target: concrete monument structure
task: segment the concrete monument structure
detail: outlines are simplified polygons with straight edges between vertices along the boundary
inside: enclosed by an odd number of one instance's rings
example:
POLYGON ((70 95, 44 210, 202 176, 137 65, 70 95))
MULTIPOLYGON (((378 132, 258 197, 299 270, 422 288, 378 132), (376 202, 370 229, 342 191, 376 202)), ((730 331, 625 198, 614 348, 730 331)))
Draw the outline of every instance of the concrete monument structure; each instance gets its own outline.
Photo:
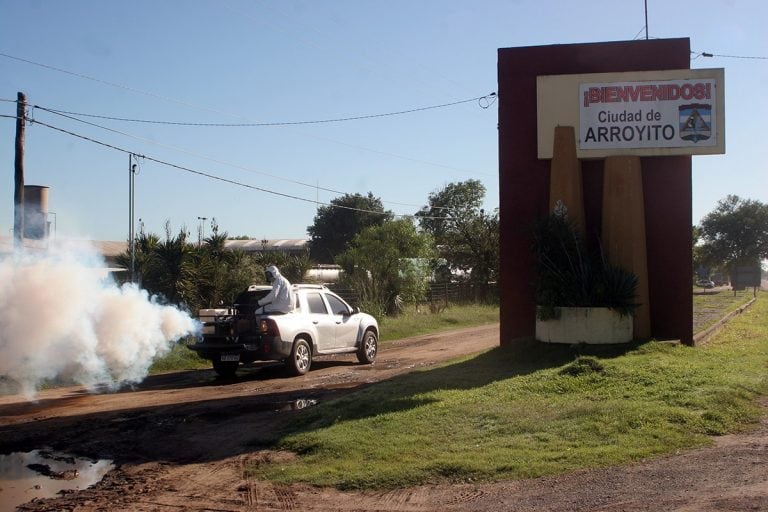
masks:
POLYGON ((722 89, 722 69, 703 74, 691 69, 689 39, 673 39, 506 48, 498 50, 501 309, 501 343, 505 344, 534 337, 536 310, 534 295, 535 265, 530 249, 530 228, 535 219, 549 213, 557 200, 567 205, 581 227, 588 244, 601 244, 614 263, 632 270, 638 277, 638 300, 642 304, 635 314, 634 338, 674 339, 692 345, 692 314, 691 155, 724 153, 722 89), (573 93, 564 97, 552 83, 568 82, 568 75, 580 75, 573 93), (669 107, 669 99, 681 100, 673 105, 675 121, 663 121, 657 106, 669 107), (549 108, 556 114, 542 115, 549 108))

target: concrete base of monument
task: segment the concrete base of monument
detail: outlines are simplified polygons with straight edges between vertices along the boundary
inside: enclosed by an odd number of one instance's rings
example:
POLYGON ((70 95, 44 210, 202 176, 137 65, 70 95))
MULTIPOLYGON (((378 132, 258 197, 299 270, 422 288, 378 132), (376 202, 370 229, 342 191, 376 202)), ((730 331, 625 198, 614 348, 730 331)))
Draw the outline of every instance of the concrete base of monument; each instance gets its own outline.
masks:
POLYGON ((633 340, 633 318, 629 315, 622 315, 613 309, 598 307, 562 307, 554 309, 560 314, 558 318, 543 320, 536 319, 535 338, 539 341, 549 343, 580 344, 612 344, 627 343, 633 340))

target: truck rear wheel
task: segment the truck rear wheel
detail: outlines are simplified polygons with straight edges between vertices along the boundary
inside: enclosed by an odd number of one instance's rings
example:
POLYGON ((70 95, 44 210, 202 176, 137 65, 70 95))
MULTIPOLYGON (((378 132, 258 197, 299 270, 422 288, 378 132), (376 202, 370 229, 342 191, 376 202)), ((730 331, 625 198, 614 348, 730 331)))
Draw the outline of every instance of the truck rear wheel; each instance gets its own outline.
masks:
POLYGON ((299 338, 294 343, 290 357, 285 362, 288 371, 293 375, 298 376, 306 374, 308 372, 311 365, 312 357, 312 351, 308 342, 304 338, 299 338))
POLYGON ((234 377, 239 366, 239 362, 235 361, 213 361, 213 368, 216 373, 221 377, 226 378, 234 377))

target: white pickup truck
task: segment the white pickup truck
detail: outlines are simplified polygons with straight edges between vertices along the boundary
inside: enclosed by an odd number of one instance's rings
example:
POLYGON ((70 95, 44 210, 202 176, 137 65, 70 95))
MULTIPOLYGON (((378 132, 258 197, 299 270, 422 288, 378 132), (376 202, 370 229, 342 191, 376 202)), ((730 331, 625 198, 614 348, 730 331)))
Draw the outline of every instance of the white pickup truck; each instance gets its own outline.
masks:
POLYGON ((322 285, 296 284, 293 288, 296 298, 294 310, 289 313, 263 312, 256 302, 267 294, 272 287, 253 285, 237 296, 235 303, 230 308, 200 310, 200 319, 203 324, 202 341, 188 346, 202 357, 211 360, 217 374, 224 377, 232 377, 241 363, 268 360, 282 360, 293 375, 302 375, 309 371, 314 356, 343 353, 356 353, 359 361, 364 364, 372 364, 375 360, 378 348, 379 327, 375 318, 346 303, 343 299, 322 285))

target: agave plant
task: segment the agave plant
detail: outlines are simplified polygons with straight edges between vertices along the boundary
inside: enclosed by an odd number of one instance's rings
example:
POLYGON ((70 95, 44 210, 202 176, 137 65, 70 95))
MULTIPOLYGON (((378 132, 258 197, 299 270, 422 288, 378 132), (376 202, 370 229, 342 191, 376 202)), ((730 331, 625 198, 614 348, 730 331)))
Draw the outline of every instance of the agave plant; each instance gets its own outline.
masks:
POLYGON ((602 252, 590 253, 576 226, 568 218, 565 208, 559 208, 553 213, 538 220, 534 225, 532 251, 536 258, 537 272, 535 295, 538 307, 537 314, 540 321, 558 317, 558 307, 607 307, 615 310, 624 315, 631 315, 638 305, 635 301, 637 286, 637 278, 634 273, 610 263, 602 252))

